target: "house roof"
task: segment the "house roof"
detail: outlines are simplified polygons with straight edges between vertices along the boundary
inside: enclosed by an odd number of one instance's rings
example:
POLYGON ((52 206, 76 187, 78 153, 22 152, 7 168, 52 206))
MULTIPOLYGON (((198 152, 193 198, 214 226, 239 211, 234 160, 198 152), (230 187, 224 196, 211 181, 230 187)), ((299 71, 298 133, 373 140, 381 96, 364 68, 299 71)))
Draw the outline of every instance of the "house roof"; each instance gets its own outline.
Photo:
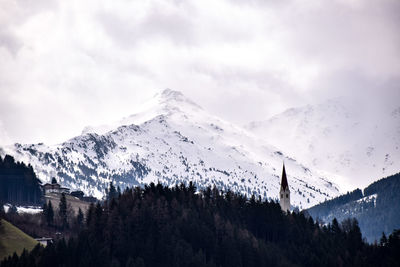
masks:
POLYGON ((53 184, 47 183, 42 186, 50 187, 48 186, 53 187, 60 187, 60 185, 58 184, 53 184))

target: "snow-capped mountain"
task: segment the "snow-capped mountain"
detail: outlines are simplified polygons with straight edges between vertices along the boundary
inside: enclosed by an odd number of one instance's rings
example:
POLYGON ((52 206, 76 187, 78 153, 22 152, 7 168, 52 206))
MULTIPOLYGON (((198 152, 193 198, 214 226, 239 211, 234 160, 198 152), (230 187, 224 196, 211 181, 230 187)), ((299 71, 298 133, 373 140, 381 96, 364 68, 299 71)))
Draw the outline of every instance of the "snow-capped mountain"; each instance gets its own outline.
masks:
POLYGON ((142 107, 140 111, 112 125, 85 128, 82 134, 58 145, 33 144, 29 145, 18 144, 0 149, 1 154, 11 154, 17 159, 31 164, 41 180, 45 182, 50 181, 51 177, 58 177, 62 184, 73 189, 78 189, 101 198, 112 179, 122 188, 128 186, 145 184, 159 181, 164 184, 173 185, 182 182, 194 181, 199 188, 215 185, 221 189, 234 191, 249 195, 254 194, 263 198, 277 199, 283 160, 285 162, 291 193, 292 204, 302 208, 308 207, 339 194, 338 187, 321 174, 312 170, 293 159, 286 156, 283 152, 251 134, 246 130, 208 114, 199 106, 179 92, 167 89, 157 95, 142 107))
POLYGON ((317 105, 309 105, 297 108, 292 108, 265 121, 251 123, 245 127, 260 137, 279 147, 293 157, 316 169, 322 170, 338 176, 336 182, 342 185, 347 183, 349 187, 364 186, 381 177, 395 173, 400 170, 400 108, 384 110, 371 111, 374 107, 363 107, 343 97, 330 100, 317 105))

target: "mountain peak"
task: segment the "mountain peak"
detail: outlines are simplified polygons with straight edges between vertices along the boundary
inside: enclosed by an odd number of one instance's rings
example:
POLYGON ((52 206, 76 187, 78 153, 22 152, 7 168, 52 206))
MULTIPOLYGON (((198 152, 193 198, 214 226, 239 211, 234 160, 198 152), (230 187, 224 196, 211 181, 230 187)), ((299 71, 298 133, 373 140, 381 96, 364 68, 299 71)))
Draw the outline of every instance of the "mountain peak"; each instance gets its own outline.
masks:
POLYGON ((189 106, 199 108, 197 109, 202 109, 200 106, 184 95, 182 92, 168 88, 167 88, 162 91, 157 93, 154 97, 154 98, 158 99, 159 104, 166 105, 171 105, 175 106, 176 103, 180 103, 178 107, 182 107, 182 104, 187 103, 185 104, 189 104, 189 106))
POLYGON ((88 126, 83 129, 82 134, 93 133, 104 134, 121 126, 134 124, 138 125, 142 123, 153 119, 161 115, 169 115, 184 112, 188 113, 193 112, 197 113, 202 108, 190 99, 185 96, 182 92, 167 88, 158 92, 150 99, 138 107, 134 113, 117 121, 102 125, 94 126, 88 126))
POLYGON ((183 98, 184 96, 182 92, 170 89, 171 88, 167 88, 165 89, 159 93, 163 99, 174 99, 183 98))

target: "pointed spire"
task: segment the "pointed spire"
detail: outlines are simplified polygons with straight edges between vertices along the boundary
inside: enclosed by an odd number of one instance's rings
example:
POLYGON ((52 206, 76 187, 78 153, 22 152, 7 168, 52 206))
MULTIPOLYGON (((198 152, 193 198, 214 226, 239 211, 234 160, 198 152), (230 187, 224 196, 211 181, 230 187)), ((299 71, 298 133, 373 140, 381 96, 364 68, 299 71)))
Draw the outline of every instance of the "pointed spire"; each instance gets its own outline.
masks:
POLYGON ((286 175, 285 166, 283 162, 282 180, 281 181, 281 190, 283 190, 283 191, 287 189, 288 188, 288 184, 286 175))

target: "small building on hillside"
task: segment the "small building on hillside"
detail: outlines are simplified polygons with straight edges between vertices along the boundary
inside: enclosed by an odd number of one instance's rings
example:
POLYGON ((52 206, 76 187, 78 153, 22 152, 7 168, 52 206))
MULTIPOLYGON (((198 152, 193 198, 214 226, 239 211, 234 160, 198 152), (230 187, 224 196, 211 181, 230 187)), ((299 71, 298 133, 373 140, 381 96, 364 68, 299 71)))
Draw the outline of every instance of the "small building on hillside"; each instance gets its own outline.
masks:
POLYGON ((83 199, 84 195, 84 192, 82 191, 74 191, 70 193, 72 194, 71 195, 80 199, 83 199))
POLYGON ((61 187, 60 184, 59 185, 54 177, 52 180, 52 183, 47 183, 42 186, 44 194, 53 193, 61 194, 62 193, 69 194, 70 190, 70 189, 65 187, 61 187))
POLYGON ((51 243, 53 243, 53 239, 51 238, 41 237, 43 238, 35 238, 35 240, 39 242, 39 243, 45 247, 51 243))

